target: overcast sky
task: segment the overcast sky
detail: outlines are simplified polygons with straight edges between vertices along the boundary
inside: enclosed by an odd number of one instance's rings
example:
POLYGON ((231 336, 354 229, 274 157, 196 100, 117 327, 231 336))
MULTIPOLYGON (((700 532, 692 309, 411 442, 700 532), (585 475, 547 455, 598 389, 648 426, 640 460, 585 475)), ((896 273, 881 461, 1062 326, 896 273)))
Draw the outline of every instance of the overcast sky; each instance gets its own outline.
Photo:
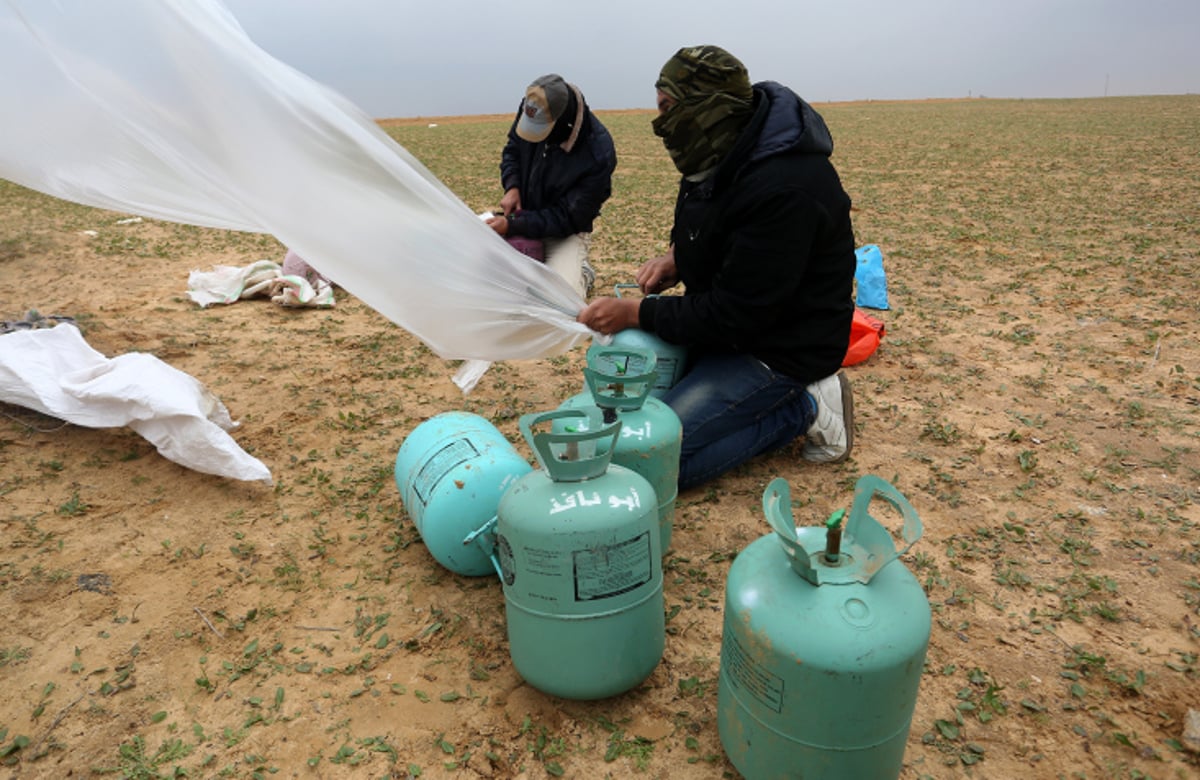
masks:
POLYGON ((1200 93, 1200 0, 715 0, 507 1, 488 3, 471 0, 225 0, 253 40, 277 58, 332 87, 376 118, 514 112, 526 85, 542 73, 558 72, 581 88, 592 108, 652 108, 655 78, 663 63, 681 46, 710 43, 725 47, 745 62, 753 79, 782 81, 812 102, 943 97, 1078 97, 1200 93))

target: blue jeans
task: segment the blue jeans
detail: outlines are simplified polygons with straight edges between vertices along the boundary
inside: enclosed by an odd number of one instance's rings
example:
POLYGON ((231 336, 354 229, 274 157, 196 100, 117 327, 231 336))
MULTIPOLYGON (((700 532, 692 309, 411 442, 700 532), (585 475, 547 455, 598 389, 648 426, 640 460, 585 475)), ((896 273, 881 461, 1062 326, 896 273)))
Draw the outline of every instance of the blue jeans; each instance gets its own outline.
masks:
POLYGON ((690 366, 688 373, 661 398, 675 411, 682 423, 682 448, 678 483, 681 490, 693 487, 716 477, 760 454, 781 448, 808 430, 816 416, 816 403, 797 380, 772 370, 750 355, 703 356, 690 366))

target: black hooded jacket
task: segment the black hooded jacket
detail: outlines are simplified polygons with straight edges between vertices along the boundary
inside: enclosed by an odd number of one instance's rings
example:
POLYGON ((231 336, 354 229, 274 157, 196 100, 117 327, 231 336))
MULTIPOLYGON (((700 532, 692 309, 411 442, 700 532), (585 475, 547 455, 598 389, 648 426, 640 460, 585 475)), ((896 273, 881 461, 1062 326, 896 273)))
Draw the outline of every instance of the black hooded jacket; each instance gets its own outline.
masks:
POLYGON ((589 109, 578 89, 572 86, 574 115, 561 117, 557 124, 563 126, 565 140, 557 140, 557 130, 545 141, 533 143, 521 139, 515 131, 522 112, 518 110, 502 154, 500 168, 502 185, 505 191, 516 186, 520 191, 522 208, 509 225, 510 234, 535 238, 560 238, 579 233, 591 232, 602 205, 611 195, 611 178, 617 162, 614 144, 608 131, 589 109))
POLYGON ((681 180, 671 237, 679 280, 685 285, 685 295, 649 296, 640 303, 639 326, 671 343, 687 346, 692 355, 715 352, 749 353, 774 370, 808 384, 837 372, 846 353, 854 308, 852 290, 856 261, 850 210, 851 203, 830 160, 833 140, 821 116, 790 89, 772 81, 754 84, 755 113, 732 150, 712 175, 701 181, 681 180))

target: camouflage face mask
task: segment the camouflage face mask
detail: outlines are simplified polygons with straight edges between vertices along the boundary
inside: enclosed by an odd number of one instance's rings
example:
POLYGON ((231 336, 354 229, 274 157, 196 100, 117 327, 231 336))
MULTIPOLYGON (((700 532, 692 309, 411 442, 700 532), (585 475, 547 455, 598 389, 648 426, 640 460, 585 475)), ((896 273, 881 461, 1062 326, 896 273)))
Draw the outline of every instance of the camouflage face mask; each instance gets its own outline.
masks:
POLYGON ((753 93, 745 66, 729 53, 715 46, 681 48, 664 66, 655 87, 674 99, 675 105, 651 122, 655 134, 662 139, 674 163, 683 175, 692 175, 713 168, 731 151, 753 110, 753 93))
POLYGON ((732 114, 715 105, 690 106, 682 102, 652 121, 654 134, 661 138, 677 169, 686 176, 702 172, 716 166, 732 149, 745 123, 746 114, 732 114))

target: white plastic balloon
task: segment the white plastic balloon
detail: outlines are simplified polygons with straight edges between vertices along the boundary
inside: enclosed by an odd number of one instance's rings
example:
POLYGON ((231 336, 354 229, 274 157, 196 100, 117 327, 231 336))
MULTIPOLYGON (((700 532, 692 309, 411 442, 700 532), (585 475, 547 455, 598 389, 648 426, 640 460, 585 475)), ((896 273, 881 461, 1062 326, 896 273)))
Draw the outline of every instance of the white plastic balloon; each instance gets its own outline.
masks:
POLYGON ((77 203, 183 223, 272 234, 335 282, 420 339, 442 358, 471 360, 466 373, 477 372, 488 361, 542 357, 560 353, 593 335, 573 319, 584 303, 562 278, 511 248, 420 163, 347 100, 266 53, 252 42, 227 9, 215 0, 6 0, 0 7, 0 104, 10 107, 0 125, 0 178, 77 203))

